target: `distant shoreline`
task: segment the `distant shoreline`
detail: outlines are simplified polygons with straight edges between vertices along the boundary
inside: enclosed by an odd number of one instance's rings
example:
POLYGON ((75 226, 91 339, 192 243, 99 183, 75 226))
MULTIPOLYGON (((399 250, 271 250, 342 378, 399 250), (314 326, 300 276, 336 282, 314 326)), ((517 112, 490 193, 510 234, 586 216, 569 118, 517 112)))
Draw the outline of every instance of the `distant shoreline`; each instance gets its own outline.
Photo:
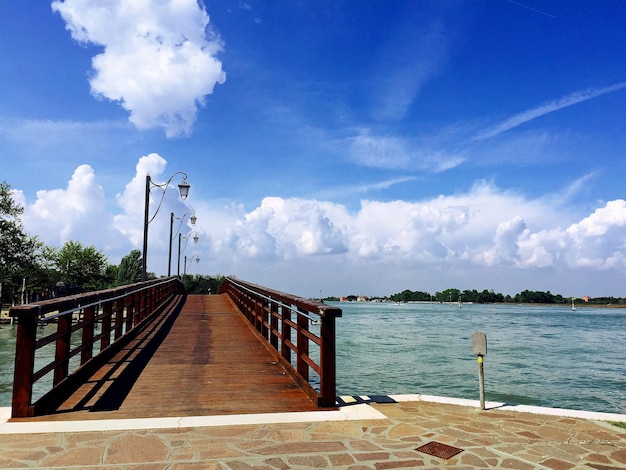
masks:
MULTIPOLYGON (((574 305, 577 308, 615 308, 619 309, 626 308, 626 304, 598 304, 578 303, 574 305)), ((535 306, 548 307, 570 307, 570 304, 566 303, 561 304, 539 303, 510 303, 504 302, 503 305, 535 306)))
MULTIPOLYGON (((570 303, 562 303, 558 304, 554 303, 527 303, 505 302, 484 303, 484 304, 473 302, 462 302, 462 305, 494 305, 513 306, 536 307, 572 308, 570 303)), ((574 307, 589 309, 595 308, 612 309, 626 309, 626 304, 601 304, 577 303, 574 307)), ((367 301, 352 301, 326 300, 330 302, 335 302, 339 304, 346 303, 372 303, 395 304, 398 302, 390 301, 377 301, 373 300, 367 301)), ((416 304, 439 304, 443 305, 454 304, 458 304, 458 302, 442 302, 420 301, 407 301, 398 303, 416 304)))

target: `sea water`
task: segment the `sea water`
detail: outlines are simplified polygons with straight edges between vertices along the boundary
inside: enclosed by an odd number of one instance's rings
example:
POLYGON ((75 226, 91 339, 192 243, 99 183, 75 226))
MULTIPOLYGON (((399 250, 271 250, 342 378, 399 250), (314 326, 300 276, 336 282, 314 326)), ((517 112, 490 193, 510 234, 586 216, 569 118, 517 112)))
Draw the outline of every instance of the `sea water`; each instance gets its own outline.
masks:
POLYGON ((335 304, 343 310, 343 317, 337 320, 337 386, 339 395, 424 394, 473 399, 479 399, 479 390, 477 357, 472 355, 472 333, 481 330, 487 337, 487 354, 484 358, 485 396, 488 401, 617 413, 626 413, 626 309, 599 308, 541 307, 506 305, 460 304, 343 302, 335 304))
MULTIPOLYGON (((427 394, 459 398, 479 399, 477 358, 472 355, 472 333, 479 330, 486 334, 488 351, 484 359, 485 395, 488 401, 617 413, 626 413, 626 309, 601 308, 541 307, 506 305, 455 304, 344 302, 335 304, 343 310, 343 316, 337 319, 337 395, 427 394)), ((13 371, 16 326, 0 324, 0 406, 10 406, 13 371)))

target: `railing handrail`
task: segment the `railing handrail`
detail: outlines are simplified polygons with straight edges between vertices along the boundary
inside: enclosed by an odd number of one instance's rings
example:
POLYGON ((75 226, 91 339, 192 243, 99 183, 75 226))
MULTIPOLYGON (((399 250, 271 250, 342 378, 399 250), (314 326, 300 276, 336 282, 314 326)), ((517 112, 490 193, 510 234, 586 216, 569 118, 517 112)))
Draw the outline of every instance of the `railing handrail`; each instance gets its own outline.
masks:
MULTIPOLYGON (((342 310, 337 307, 330 306, 324 303, 278 291, 267 288, 245 281, 243 281, 232 276, 227 276, 225 280, 252 293, 256 294, 267 299, 278 303, 282 306, 289 308, 296 311, 300 314, 304 313, 293 308, 295 306, 320 317, 331 315, 338 317, 342 317, 342 310)), ((308 317, 313 320, 317 320, 316 318, 308 317)))
POLYGON ((319 302, 270 289, 229 276, 224 281, 219 292, 228 294, 235 304, 254 327, 263 340, 273 349, 285 368, 308 394, 322 407, 332 407, 336 405, 336 354, 335 319, 342 316, 342 309, 319 302), (311 384, 310 375, 312 369, 319 377, 319 391, 311 384), (319 337, 309 330, 309 321, 320 325, 319 337), (310 353, 313 348, 318 354, 317 361, 310 353), (291 319, 291 312, 297 313, 296 321, 291 319), (295 353, 295 368, 292 362, 291 353, 295 353), (294 342, 291 334, 292 330, 296 333, 294 342))
POLYGON ((176 297, 186 293, 182 283, 176 276, 128 285, 111 289, 51 299, 29 304, 12 307, 8 314, 16 319, 18 325, 17 330, 12 409, 12 417, 25 417, 37 414, 39 409, 45 410, 53 406, 65 392, 65 387, 71 388, 70 379, 73 375, 86 370, 98 359, 110 354, 138 331, 141 326, 152 318, 154 313, 163 309, 176 297), (35 371, 35 351, 53 342, 56 343, 54 360, 35 371), (50 373, 54 374, 51 389, 33 404, 33 384, 50 373), (38 325, 42 322, 57 322, 56 332, 37 339, 38 325), (71 343, 72 333, 83 330, 79 345, 73 349, 71 343), (74 370, 70 370, 70 359, 80 352, 80 365, 74 370), (95 335, 95 323, 102 323, 102 332, 95 335), (76 323, 72 324, 75 314, 82 318, 76 323), (99 348, 94 356, 94 347, 99 341, 99 348))
POLYGON ((46 322, 64 315, 72 313, 79 309, 100 305, 106 301, 115 301, 143 290, 146 288, 165 284, 170 282, 177 277, 170 277, 131 284, 115 288, 48 299, 11 307, 9 311, 9 316, 14 317, 26 315, 38 316, 43 316, 47 313, 53 312, 58 310, 55 306, 61 303, 64 307, 67 305, 72 305, 65 310, 45 317, 46 322), (89 299, 89 303, 83 304, 79 302, 84 299, 89 299), (115 295, 119 292, 124 292, 121 294, 115 295), (98 299, 96 301, 92 300, 94 298, 98 299))

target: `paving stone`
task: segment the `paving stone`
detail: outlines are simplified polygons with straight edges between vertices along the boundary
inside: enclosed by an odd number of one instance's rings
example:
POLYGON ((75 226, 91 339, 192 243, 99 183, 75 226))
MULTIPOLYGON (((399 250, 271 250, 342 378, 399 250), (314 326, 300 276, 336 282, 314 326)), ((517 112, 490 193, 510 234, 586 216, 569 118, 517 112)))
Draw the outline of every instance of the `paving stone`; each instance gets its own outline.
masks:
POLYGON ((264 462, 265 464, 269 465, 273 468, 283 470, 287 470, 291 468, 293 468, 287 463, 279 458, 272 458, 268 459, 265 459, 264 462))
POLYGON ((585 460, 588 462, 598 463, 602 463, 606 464, 611 463, 611 459, 610 459, 605 455, 595 453, 593 454, 587 455, 585 460))
POLYGON ((398 438, 413 437, 420 436, 424 431, 423 427, 410 424, 401 423, 391 427, 387 433, 388 437, 393 438, 398 438))
POLYGON ((522 470, 532 470, 536 467, 531 464, 515 459, 503 459, 499 466, 502 468, 522 470))
POLYGON ((168 453, 168 449, 160 439, 155 437, 149 437, 131 434, 113 440, 108 446, 103 458, 104 464, 117 464, 137 462, 148 462, 162 461, 166 460, 168 453))
POLYGON ((207 443, 204 447, 196 452, 197 458, 202 460, 219 459, 231 457, 240 457, 244 454, 240 451, 233 449, 228 445, 224 445, 210 444, 207 443))
POLYGON ((354 454, 355 459, 362 462, 365 461, 372 461, 389 460, 390 454, 386 452, 371 452, 369 453, 358 453, 354 454))
POLYGON ((83 447, 71 449, 66 452, 62 450, 52 453, 45 457, 39 464, 42 467, 57 467, 98 465, 101 461, 104 450, 103 448, 97 448, 83 447))
POLYGON ((347 450, 345 445, 340 442, 328 442, 317 441, 313 442, 296 442, 274 445, 255 449, 254 452, 258 454, 267 455, 286 455, 308 453, 338 452, 347 450))
POLYGON ((261 463, 248 462, 238 461, 233 461, 226 464, 227 468, 234 470, 245 470, 249 469, 260 470, 275 470, 276 467, 269 465, 261 463))
POLYGON ((223 470, 223 466, 218 462, 185 462, 187 463, 176 464, 169 466, 167 470, 223 470))
POLYGON ((325 457, 317 455, 309 455, 311 456, 292 457, 287 460, 291 467, 286 467, 289 468, 297 467, 304 468, 312 468, 310 469, 319 468, 329 468, 329 461, 325 457))
POLYGON ((356 461, 351 454, 345 453, 343 454, 330 454, 328 457, 330 462, 333 467, 352 465, 356 461))
POLYGON ((541 464, 551 469, 556 470, 567 470, 576 466, 575 464, 552 458, 544 460, 541 464))
POLYGON ((361 441, 350 441, 349 443, 349 447, 354 450, 361 451, 378 451, 382 450, 379 446, 370 442, 363 440, 359 440, 361 441))
POLYGON ((460 456, 460 462, 465 465, 468 465, 473 468, 488 468, 490 465, 484 461, 484 460, 477 456, 472 454, 467 454, 460 456))
POLYGON ((407 460, 405 461, 400 461, 380 462, 375 464, 375 469, 380 470, 385 470, 403 468, 415 468, 420 467, 424 465, 424 460, 407 460))
POLYGON ((624 447, 620 449, 610 453, 610 457, 616 462, 623 464, 626 464, 626 446, 624 446, 624 447))

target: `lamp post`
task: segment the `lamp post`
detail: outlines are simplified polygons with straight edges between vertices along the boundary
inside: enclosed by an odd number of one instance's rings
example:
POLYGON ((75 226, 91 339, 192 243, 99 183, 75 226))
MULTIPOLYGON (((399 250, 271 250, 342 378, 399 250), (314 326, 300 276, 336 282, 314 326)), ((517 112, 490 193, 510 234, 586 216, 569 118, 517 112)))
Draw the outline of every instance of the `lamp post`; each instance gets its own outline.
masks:
MULTIPOLYGON (((173 233, 173 229, 174 219, 180 220, 180 223, 176 233, 179 234, 180 229, 182 225, 184 219, 187 214, 191 213, 190 221, 193 229, 197 220, 194 210, 188 210, 183 216, 179 218, 175 216, 173 212, 171 212, 170 225, 169 247, 168 264, 168 278, 171 274, 171 269, 172 247, 172 242, 174 234, 173 233)), ((196 244, 198 240, 197 236, 193 239, 196 244)))
POLYGON ((181 233, 177 234, 179 235, 178 246, 178 255, 177 260, 178 264, 177 271, 177 276, 180 277, 180 265, 181 253, 183 252, 187 245, 187 243, 192 234, 196 236, 193 237, 194 244, 197 244, 199 238, 196 232, 192 230, 187 236, 183 237, 181 233), (181 251, 181 242, 183 238, 186 240, 184 246, 181 251))
MULTIPOLYGON (((188 266, 187 262, 188 260, 186 255, 184 258, 184 269, 183 280, 186 275, 187 267, 188 266)), ((190 258, 189 259, 190 265, 194 258, 196 262, 199 263, 200 259, 198 254, 194 255, 190 258)))
POLYGON ((176 172, 170 177, 166 183, 161 184, 153 183, 149 174, 146 175, 145 198, 143 245, 142 267, 141 278, 142 282, 146 280, 147 255, 148 241, 148 226, 153 221, 157 214, 163 201, 167 189, 173 178, 179 174, 183 176, 183 181, 178 186, 181 199, 185 200, 187 198, 190 186, 187 182, 187 175, 183 172, 176 172), (157 209, 151 219, 149 216, 149 207, 150 191, 152 187, 159 187, 162 191, 161 199, 157 208, 157 209))

